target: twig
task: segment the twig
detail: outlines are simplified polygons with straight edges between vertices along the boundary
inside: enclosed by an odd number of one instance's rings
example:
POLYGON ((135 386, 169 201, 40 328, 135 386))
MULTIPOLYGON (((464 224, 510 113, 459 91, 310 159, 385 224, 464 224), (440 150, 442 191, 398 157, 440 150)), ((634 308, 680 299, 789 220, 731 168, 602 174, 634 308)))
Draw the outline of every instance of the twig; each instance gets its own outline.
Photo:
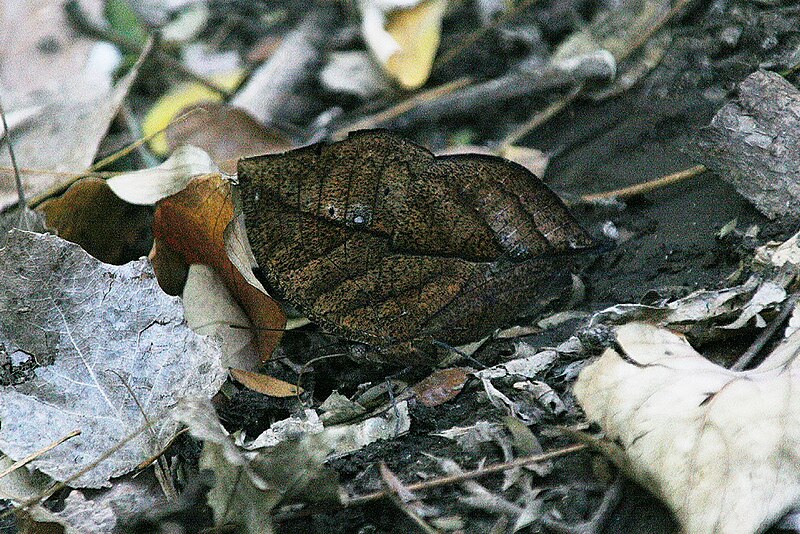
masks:
MULTIPOLYGON (((173 500, 177 499, 178 495, 169 472, 166 462, 161 455, 156 455, 158 460, 155 466, 154 473, 164 493, 168 500, 173 500)), ((157 436, 152 424, 138 398, 133 390, 123 376, 114 369, 107 370, 117 376, 130 395, 142 415, 144 420, 148 425, 148 429, 152 439, 151 444, 155 450, 157 441, 157 436)))
POLYGON ((10 466, 1 472, 0 473, 0 479, 6 476, 20 468, 68 440, 81 434, 81 430, 75 430, 51 443, 38 451, 37 451, 15 462, 10 466))
POLYGON ((429 525, 413 508, 409 501, 415 500, 412 492, 408 491, 392 471, 388 467, 384 462, 381 462, 379 467, 382 480, 389 497, 393 502, 406 516, 410 518, 419 529, 427 534, 440 534, 438 530, 429 525))
POLYGON ((4 136, 8 145, 9 154, 15 178, 19 204, 23 210, 26 206, 26 202, 25 193, 15 155, 11 138, 11 133, 8 126, 5 111, 0 99, 0 119, 1 117, 4 131, 4 136))
POLYGON ((419 93, 388 108, 382 111, 363 118, 355 122, 338 129, 331 134, 332 140, 340 140, 345 138, 349 132, 362 129, 374 128, 382 124, 398 117, 420 105, 435 100, 460 89, 468 86, 472 81, 470 78, 464 77, 419 93))
POLYGON ((699 175, 709 170, 703 165, 696 165, 696 166, 674 173, 670 174, 645 182, 607 192, 584 195, 580 197, 579 203, 591 204, 599 201, 617 198, 625 198, 643 194, 699 175))
POLYGON ((63 481, 55 484, 49 489, 40 494, 21 503, 15 508, 11 508, 0 514, 0 519, 7 517, 16 511, 21 509, 25 509, 38 504, 60 490, 66 488, 69 484, 90 471, 124 447, 131 441, 136 438, 143 432, 149 428, 150 424, 146 423, 125 437, 103 453, 98 458, 63 481))
POLYGON ((622 476, 618 474, 612 484, 606 491, 599 506, 590 519, 574 524, 568 524, 554 516, 552 512, 544 514, 541 519, 542 523, 547 529, 560 534, 598 534, 603 532, 609 517, 619 503, 622 494, 623 480, 622 476))
MULTIPOLYGON (((425 481, 404 486, 410 491, 425 490, 458 483, 475 478, 481 477, 534 463, 537 463, 557 458, 587 449, 587 444, 576 444, 545 453, 522 457, 506 462, 494 464, 459 474, 430 479, 425 481)), ((345 507, 356 506, 388 497, 388 492, 384 490, 351 498, 345 503, 345 507)))
POLYGON ((189 428, 187 427, 182 429, 173 435, 165 446, 160 449, 159 451, 136 466, 135 470, 140 471, 145 469, 168 451, 174 444, 180 436, 188 432, 189 428))
MULTIPOLYGON (((533 118, 506 137, 500 145, 504 147, 513 144, 533 130, 551 119, 579 97, 585 85, 579 84, 574 91, 558 100, 542 112, 536 114, 533 118)), ((645 30, 624 49, 615 55, 615 60, 617 64, 621 63, 648 42, 651 37, 661 29, 693 0, 677 0, 676 4, 662 17, 645 30)))
POLYGON ((798 295, 793 295, 786 300, 780 312, 764 330, 759 335, 750 346, 730 368, 733 371, 742 371, 749 366, 749 365, 762 349, 767 342, 771 339, 793 311, 798 301, 798 295))
MULTIPOLYGON (((201 107, 196 107, 189 110, 176 117, 165 126, 131 143, 114 153, 92 165, 87 171, 79 173, 59 173, 48 171, 43 171, 53 175, 64 174, 68 176, 66 180, 58 183, 41 193, 32 198, 30 202, 30 207, 35 208, 47 199, 61 195, 75 183, 83 178, 91 176, 96 176, 104 179, 121 173, 99 172, 96 170, 106 166, 126 155, 159 134, 165 131, 172 126, 184 120, 195 112, 206 111, 201 107)), ((24 171, 33 172, 40 172, 35 170, 24 169, 24 171)))
MULTIPOLYGON (((454 484, 534 463, 546 461, 564 456, 587 449, 589 446, 585 444, 576 444, 542 454, 521 457, 510 461, 491 465, 457 474, 440 477, 404 486, 409 491, 426 490, 454 484)), ((350 507, 362 505, 389 497, 389 491, 383 490, 368 494, 349 498, 343 503, 342 507, 350 507)), ((287 509, 285 513, 276 515, 275 520, 282 521, 310 515, 318 512, 307 507, 301 510, 296 510, 287 509)))
MULTIPOLYGON (((97 26, 87 18, 80 5, 76 0, 70 0, 63 6, 68 19, 77 30, 86 35, 97 39, 110 42, 126 52, 138 55, 142 53, 143 49, 139 44, 128 39, 124 36, 112 31, 97 26)), ((231 92, 204 78, 192 71, 181 62, 157 47, 152 52, 155 60, 168 69, 173 70, 219 94, 227 101, 232 96, 231 92)))
POLYGON ((481 27, 469 34, 446 53, 436 60, 433 66, 433 70, 440 68, 459 56, 463 51, 475 43, 489 31, 505 23, 517 15, 523 10, 538 2, 540 0, 522 0, 489 24, 481 27))
POLYGON ((583 89, 583 84, 580 84, 569 93, 552 103, 545 109, 537 113, 529 120, 515 129, 501 141, 500 146, 502 150, 514 144, 531 131, 537 128, 548 121, 568 106, 578 98, 583 89))

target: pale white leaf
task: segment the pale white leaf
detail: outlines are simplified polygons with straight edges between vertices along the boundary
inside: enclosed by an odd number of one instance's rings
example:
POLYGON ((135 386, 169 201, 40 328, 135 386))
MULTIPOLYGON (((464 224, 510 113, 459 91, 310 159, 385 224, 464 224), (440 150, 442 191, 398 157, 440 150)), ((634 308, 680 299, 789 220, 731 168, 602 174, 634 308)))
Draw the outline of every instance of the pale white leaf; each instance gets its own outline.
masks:
POLYGON ((0 388, 0 450, 17 461, 78 428, 82 433, 41 456, 30 465, 58 480, 66 480, 146 423, 142 409, 153 425, 152 430, 141 434, 78 479, 70 482, 70 486, 98 488, 109 485, 109 478, 124 475, 169 442, 177 426, 162 414, 185 396, 209 397, 215 394, 226 377, 219 363, 220 351, 217 341, 196 335, 186 325, 180 300, 162 293, 149 263, 145 259, 120 266, 103 264, 78 247, 55 236, 13 230, 4 249, 0 249, 0 309, 5 310, 0 330, 0 351, 15 364, 32 368, 28 380, 0 388))
POLYGON ((189 145, 185 145, 177 148, 168 159, 156 167, 126 173, 112 177, 107 182, 112 191, 119 197, 129 203, 140 205, 153 205, 160 200, 183 190, 193 177, 211 173, 218 173, 219 169, 206 152, 199 148, 189 145))
POLYGON ((583 370, 575 386, 575 393, 589 420, 597 422, 603 429, 607 438, 621 444, 629 473, 670 507, 686 532, 698 534, 722 532, 731 534, 761 532, 791 509, 800 504, 800 365, 794 356, 800 351, 800 331, 787 338, 755 371, 735 372, 713 364, 696 352, 682 336, 651 325, 632 323, 617 328, 618 345, 626 352, 624 356, 609 348, 599 360, 583 370))

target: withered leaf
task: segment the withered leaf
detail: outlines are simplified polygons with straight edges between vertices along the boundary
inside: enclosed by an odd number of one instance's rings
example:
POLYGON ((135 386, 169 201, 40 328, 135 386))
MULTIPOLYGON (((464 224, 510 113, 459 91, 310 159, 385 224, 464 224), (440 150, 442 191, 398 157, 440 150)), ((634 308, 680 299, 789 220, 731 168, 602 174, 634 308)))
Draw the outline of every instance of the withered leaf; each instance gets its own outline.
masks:
POLYGON ((143 260, 118 266, 104 264, 90 256, 78 246, 51 235, 11 231, 6 248, 0 249, 0 309, 5 310, 0 329, 0 358, 4 360, 0 377, 0 450, 16 461, 31 454, 76 429, 83 432, 36 459, 31 466, 62 482, 86 467, 144 424, 146 417, 153 423, 152 432, 142 433, 82 476, 70 482, 70 486, 97 488, 110 485, 109 478, 125 474, 165 445, 176 431, 176 424, 162 414, 184 396, 211 397, 226 378, 219 364, 220 350, 217 341, 194 334, 186 325, 180 300, 164 294, 158 286, 150 266, 143 260))
POLYGON ((482 338, 497 327, 540 307, 571 284, 567 268, 570 251, 591 247, 593 242, 550 189, 523 167, 497 157, 478 155, 435 156, 425 149, 383 130, 356 132, 344 141, 331 144, 317 144, 289 152, 239 160, 238 172, 249 239, 272 295, 284 298, 326 330, 372 347, 371 359, 393 363, 427 363, 439 358, 440 345, 458 346, 482 338))

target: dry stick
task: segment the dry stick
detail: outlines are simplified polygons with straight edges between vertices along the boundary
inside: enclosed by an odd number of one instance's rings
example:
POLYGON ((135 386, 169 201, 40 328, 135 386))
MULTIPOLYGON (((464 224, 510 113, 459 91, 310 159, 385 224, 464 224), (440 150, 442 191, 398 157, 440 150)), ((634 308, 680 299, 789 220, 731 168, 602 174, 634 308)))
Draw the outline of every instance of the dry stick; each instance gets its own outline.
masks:
POLYGON ((392 106, 380 112, 363 118, 355 122, 338 129, 331 134, 332 140, 340 140, 346 137, 349 132, 355 130, 373 128, 387 121, 394 119, 421 104, 427 102, 435 100, 440 97, 467 86, 473 81, 469 78, 463 77, 417 94, 392 106))
POLYGON ((7 517, 18 510, 25 509, 38 504, 60 490, 66 488, 68 484, 79 478, 93 469, 121 449, 140 434, 149 428, 150 424, 146 423, 131 433, 126 436, 92 462, 63 481, 55 484, 49 489, 38 495, 21 503, 15 508, 11 508, 0 514, 0 519, 7 517))
POLYGON ((162 133, 172 126, 184 120, 194 113, 202 111, 206 112, 205 108, 198 107, 181 114, 172 120, 165 126, 156 131, 136 140, 114 153, 92 165, 87 171, 79 173, 62 173, 70 176, 67 180, 58 183, 52 187, 31 199, 30 204, 30 208, 35 208, 47 199, 63 194, 71 185, 85 177, 94 176, 105 178, 119 174, 121 173, 98 173, 97 170, 106 166, 123 157, 161 133, 162 133))
MULTIPOLYGON (((576 86, 575 90, 556 101, 543 111, 537 114, 526 123, 516 129, 501 142, 501 149, 512 145, 531 131, 545 123, 577 99, 583 88, 583 84, 576 86)), ((616 63, 621 63, 649 41, 652 36, 661 29, 685 7, 693 0, 678 0, 674 6, 660 19, 652 25, 615 57, 616 63)))
POLYGON ((173 435, 165 446, 163 447, 156 453, 136 466, 135 470, 140 471, 145 469, 167 452, 174 444, 180 436, 188 432, 189 428, 187 427, 182 429, 173 435))
MULTIPOLYGON (((506 462, 495 464, 453 475, 446 476, 412 484, 406 485, 405 488, 410 491, 426 490, 448 485, 456 484, 467 480, 505 471, 510 469, 557 458, 587 449, 589 445, 583 444, 576 444, 542 454, 527 456, 506 462)), ((388 497, 390 492, 386 490, 376 492, 348 499, 343 506, 347 507, 361 505, 388 497)))
POLYGON ((388 496, 400 511, 410 518, 421 531, 427 534, 439 534, 440 532, 427 523, 409 504, 404 498, 414 495, 406 489, 384 462, 380 463, 380 472, 384 488, 388 492, 388 496))
POLYGON ((703 165, 696 165, 696 166, 674 173, 663 176, 649 181, 618 189, 601 193, 590 194, 581 196, 577 203, 582 203, 587 204, 617 198, 625 198, 643 194, 699 175, 709 170, 703 165))
POLYGON ((81 434, 81 430, 75 430, 41 449, 17 461, 0 473, 0 479, 6 476, 20 468, 68 440, 81 434))
POLYGON ((750 346, 730 368, 733 371, 743 371, 752 361, 757 355, 766 343, 771 339, 793 311, 798 301, 798 295, 796 294, 785 301, 784 305, 780 312, 764 330, 759 335, 750 346))
MULTIPOLYGON (((590 445, 584 444, 576 444, 542 454, 523 457, 511 461, 491 465, 474 470, 432 479, 417 483, 403 486, 409 491, 425 490, 458 483, 530 464, 550 460, 588 449, 590 445)), ((372 493, 347 499, 341 506, 345 508, 362 505, 389 497, 391 491, 383 490, 372 493)), ((284 521, 312 515, 318 512, 307 507, 300 510, 287 510, 283 513, 275 516, 276 521, 284 521)))
POLYGON ((578 98, 583 89, 583 84, 579 84, 572 91, 533 116, 530 120, 518 127, 508 135, 501 141, 499 151, 503 150, 514 144, 531 131, 537 128, 548 121, 563 110, 578 98))
MULTIPOLYGON (((157 455, 158 461, 155 466, 154 473, 164 493, 168 500, 176 500, 178 495, 169 472, 166 462, 160 455, 157 455)), ((132 398, 143 417, 144 421, 149 425, 148 429, 153 439, 153 443, 157 443, 157 435, 148 416, 135 393, 121 374, 112 369, 108 371, 117 376, 132 398)))
POLYGON ((16 182, 18 197, 18 202, 21 207, 23 212, 26 205, 25 193, 16 159, 10 132, 7 122, 5 111, 0 99, 0 118, 1 118, 4 131, 4 136, 8 145, 9 154, 16 182))

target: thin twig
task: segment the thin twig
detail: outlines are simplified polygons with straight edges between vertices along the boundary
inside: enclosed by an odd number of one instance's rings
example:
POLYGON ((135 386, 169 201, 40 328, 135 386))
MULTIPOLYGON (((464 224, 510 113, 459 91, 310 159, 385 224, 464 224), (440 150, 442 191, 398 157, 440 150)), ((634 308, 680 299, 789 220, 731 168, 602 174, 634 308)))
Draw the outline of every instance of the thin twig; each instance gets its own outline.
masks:
POLYGON ((340 140, 346 137, 349 132, 362 129, 374 128, 405 113, 423 103, 433 101, 445 95, 467 86, 473 81, 470 78, 464 77, 419 93, 388 108, 382 111, 363 118, 355 122, 338 129, 331 134, 332 140, 340 140))
POLYGON ((614 190, 601 193, 588 194, 580 197, 579 203, 590 204, 600 201, 618 198, 626 198, 642 194, 700 175, 708 170, 704 165, 697 165, 690 168, 645 182, 614 190))
POLYGON ((517 15, 523 10, 538 2, 540 0, 523 0, 512 7, 489 24, 481 27, 469 34, 446 53, 436 60, 433 66, 433 70, 440 68, 459 56, 463 51, 475 43, 489 31, 505 23, 517 15))
POLYGON ((798 295, 793 295, 786 300, 779 314, 771 322, 759 335, 750 346, 730 368, 733 371, 742 371, 746 369, 770 339, 774 336, 777 331, 785 322, 794 309, 798 301, 798 295))
POLYGON ((529 120, 515 129, 501 141, 499 150, 503 150, 514 144, 527 134, 548 121, 563 110, 578 98, 583 89, 583 84, 579 84, 573 90, 551 104, 543 110, 537 113, 529 120))
POLYGON ((163 447, 156 453, 136 466, 135 470, 140 471, 145 469, 168 451, 174 444, 180 436, 188 432, 189 428, 187 427, 182 429, 173 435, 165 446, 163 447))
POLYGON ((138 437, 143 432, 149 428, 150 424, 146 423, 125 437, 103 453, 98 458, 63 481, 55 484, 49 489, 34 497, 22 502, 16 508, 10 508, 4 512, 0 513, 0 519, 7 517, 18 510, 25 509, 40 503, 58 491, 65 488, 72 482, 79 478, 93 469, 124 447, 131 441, 138 437))
MULTIPOLYGON (((521 457, 507 462, 494 464, 473 470, 451 475, 435 478, 404 486, 409 492, 432 489, 444 486, 456 484, 469 480, 527 465, 557 458, 588 449, 590 445, 584 444, 575 444, 542 454, 521 457)), ((389 491, 383 490, 368 494, 349 498, 341 506, 350 507, 362 505, 389 497, 389 491)), ((283 521, 311 515, 318 512, 307 507, 301 510, 289 510, 284 514, 276 516, 276 520, 283 521)))
POLYGON ((0 479, 15 471, 68 440, 81 434, 81 430, 75 430, 58 439, 52 443, 37 451, 15 462, 10 466, 1 472, 0 473, 0 479))
POLYGON ((440 534, 440 532, 427 523, 413 508, 406 499, 409 498, 413 499, 413 493, 407 490, 392 471, 388 467, 384 462, 381 462, 379 467, 384 489, 388 492, 388 496, 393 502, 406 516, 410 518, 421 531, 427 534, 440 534))
POLYGON ((18 200, 20 207, 24 209, 26 205, 26 201, 24 189, 22 182, 20 173, 15 156, 13 145, 11 138, 11 133, 7 123, 5 111, 0 99, 0 117, 3 125, 5 138, 8 145, 9 154, 16 182, 16 186, 18 195, 18 200))
MULTIPOLYGON (((71 186, 78 181, 86 177, 95 176, 105 179, 122 173, 98 172, 98 169, 102 168, 110 164, 131 152, 157 135, 165 131, 172 126, 184 120, 194 113, 207 110, 201 107, 197 107, 180 114, 163 127, 145 136, 130 143, 121 149, 92 165, 87 171, 79 173, 61 173, 67 175, 68 179, 58 183, 41 193, 32 198, 30 202, 30 207, 35 208, 46 200, 61 195, 71 186)), ((47 171, 43 171, 55 175, 58 173, 47 171)), ((33 170, 30 172, 39 172, 33 170)))
MULTIPOLYGON (((516 129, 502 141, 501 146, 506 147, 513 144, 526 135, 551 119, 579 97, 585 85, 579 83, 574 91, 556 101, 543 111, 538 113, 526 123, 516 129)), ((662 17, 641 33, 624 49, 615 55, 615 60, 618 65, 629 57, 643 46, 660 30, 693 0, 678 0, 674 6, 662 17)))
MULTIPOLYGON (((156 462, 154 472, 164 493, 168 500, 173 500, 177 499, 178 495, 169 472, 166 462, 161 455, 157 456, 158 461, 156 462)), ((128 392, 142 415, 144 420, 148 425, 150 434, 152 439, 151 444, 155 450, 158 437, 147 414, 135 393, 123 376, 115 370, 109 369, 108 371, 116 375, 128 392)))
MULTIPOLYGON (((138 55, 142 53, 143 49, 139 44, 118 33, 97 26, 86 16, 77 0, 70 0, 63 6, 67 17, 77 30, 86 35, 97 39, 110 42, 126 52, 138 55)), ((182 63, 159 48, 154 48, 152 57, 164 67, 177 72, 190 79, 221 95, 226 102, 233 94, 226 89, 200 76, 191 70, 182 63)))

